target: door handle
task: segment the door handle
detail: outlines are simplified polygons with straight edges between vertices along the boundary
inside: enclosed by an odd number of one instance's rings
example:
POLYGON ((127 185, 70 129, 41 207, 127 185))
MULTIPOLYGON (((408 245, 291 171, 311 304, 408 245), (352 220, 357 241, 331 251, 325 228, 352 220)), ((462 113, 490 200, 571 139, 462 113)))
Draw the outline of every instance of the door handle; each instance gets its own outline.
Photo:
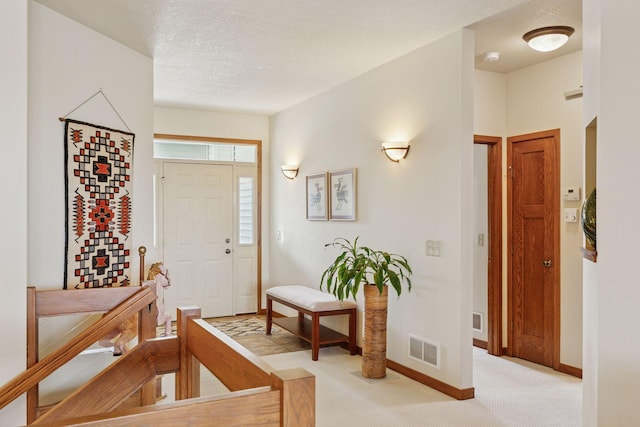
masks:
POLYGON ((230 249, 226 249, 225 252, 226 254, 230 254, 231 252, 231 250, 230 249))
POLYGON ((546 268, 550 268, 552 265, 552 261, 550 260, 544 260, 543 262, 542 260, 542 265, 546 268))

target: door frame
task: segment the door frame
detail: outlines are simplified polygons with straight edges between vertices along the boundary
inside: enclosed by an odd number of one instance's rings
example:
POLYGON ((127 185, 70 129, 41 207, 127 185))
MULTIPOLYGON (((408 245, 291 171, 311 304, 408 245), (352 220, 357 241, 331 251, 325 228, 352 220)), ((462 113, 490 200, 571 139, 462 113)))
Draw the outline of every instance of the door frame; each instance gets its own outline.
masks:
MULTIPOLYGON (((179 140, 184 141, 202 142, 223 143, 254 145, 256 146, 256 172, 257 176, 256 201, 256 249, 257 287, 256 291, 257 297, 256 305, 257 315, 266 312, 262 307, 262 243, 262 147, 262 140, 230 138, 210 137, 170 134, 154 133, 153 139, 179 140)), ((173 161, 179 161, 179 159, 166 159, 173 161)))
POLYGON ((488 276, 487 341, 487 350, 489 354, 499 356, 503 355, 502 340, 502 242, 503 238, 502 227, 502 138, 498 137, 482 135, 474 135, 474 144, 487 145, 487 163, 488 227, 489 256, 488 265, 488 276))
POLYGON ((513 200, 512 168, 514 144, 537 139, 551 138, 554 145, 553 149, 555 157, 555 162, 550 184, 555 192, 552 209, 554 213, 551 219, 554 225, 553 246, 553 288, 552 302, 553 318, 553 353, 552 368, 556 370, 560 369, 560 284, 561 270, 560 245, 560 128, 543 131, 509 137, 507 139, 507 170, 508 174, 507 181, 507 242, 509 249, 507 253, 507 310, 508 340, 506 354, 513 357, 514 351, 513 305, 514 307, 513 294, 513 212, 512 206, 513 200))

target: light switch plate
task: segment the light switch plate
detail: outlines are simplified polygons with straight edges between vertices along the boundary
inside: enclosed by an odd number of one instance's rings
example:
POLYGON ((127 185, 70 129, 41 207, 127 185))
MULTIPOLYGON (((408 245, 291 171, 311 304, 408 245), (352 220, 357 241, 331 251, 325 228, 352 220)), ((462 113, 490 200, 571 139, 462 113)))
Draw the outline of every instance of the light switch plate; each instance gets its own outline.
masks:
POLYGON ((564 211, 564 218, 565 222, 569 222, 573 223, 577 222, 578 218, 578 209, 576 208, 565 208, 564 211))
POLYGON ((441 257, 442 243, 441 241, 433 240, 427 240, 426 243, 426 255, 428 256, 441 257))

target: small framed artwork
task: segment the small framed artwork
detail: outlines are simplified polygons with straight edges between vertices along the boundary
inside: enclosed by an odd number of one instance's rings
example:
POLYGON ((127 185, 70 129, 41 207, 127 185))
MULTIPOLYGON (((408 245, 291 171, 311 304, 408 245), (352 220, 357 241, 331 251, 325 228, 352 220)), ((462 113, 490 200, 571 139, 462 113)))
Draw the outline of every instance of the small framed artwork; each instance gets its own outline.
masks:
POLYGON ((352 169, 342 170, 329 173, 330 203, 330 220, 349 220, 356 221, 357 195, 357 168, 352 169))
POLYGON ((327 181, 327 172, 310 175, 306 177, 306 216, 307 220, 328 220, 328 204, 327 181))

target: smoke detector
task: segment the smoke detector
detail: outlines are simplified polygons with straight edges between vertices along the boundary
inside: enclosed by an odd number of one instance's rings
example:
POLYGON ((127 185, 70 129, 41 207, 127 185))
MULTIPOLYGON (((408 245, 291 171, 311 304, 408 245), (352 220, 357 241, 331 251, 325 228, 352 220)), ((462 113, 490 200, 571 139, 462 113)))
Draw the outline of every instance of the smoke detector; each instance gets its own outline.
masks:
POLYGON ((494 62, 499 61, 500 57, 500 53, 498 52, 488 52, 483 55, 482 56, 482 61, 485 62, 494 62))

